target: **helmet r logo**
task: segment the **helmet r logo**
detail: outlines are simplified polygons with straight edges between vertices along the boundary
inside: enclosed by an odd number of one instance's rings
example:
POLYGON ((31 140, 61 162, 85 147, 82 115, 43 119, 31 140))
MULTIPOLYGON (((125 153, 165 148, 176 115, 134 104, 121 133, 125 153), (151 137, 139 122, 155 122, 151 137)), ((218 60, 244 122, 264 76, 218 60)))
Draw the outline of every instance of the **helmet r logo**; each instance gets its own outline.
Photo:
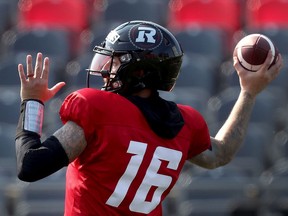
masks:
POLYGON ((151 24, 144 23, 140 23, 142 24, 135 25, 130 29, 129 34, 129 39, 132 44, 137 48, 143 50, 152 50, 156 48, 162 43, 163 37, 162 32, 155 26, 151 24))
POLYGON ((154 28, 146 27, 140 27, 139 26, 138 31, 139 29, 138 36, 135 41, 138 42, 145 42, 145 39, 147 39, 147 42, 150 43, 154 43, 157 41, 154 38, 154 37, 156 34, 156 30, 154 28), (146 37, 146 38, 144 37, 145 35, 146 37))

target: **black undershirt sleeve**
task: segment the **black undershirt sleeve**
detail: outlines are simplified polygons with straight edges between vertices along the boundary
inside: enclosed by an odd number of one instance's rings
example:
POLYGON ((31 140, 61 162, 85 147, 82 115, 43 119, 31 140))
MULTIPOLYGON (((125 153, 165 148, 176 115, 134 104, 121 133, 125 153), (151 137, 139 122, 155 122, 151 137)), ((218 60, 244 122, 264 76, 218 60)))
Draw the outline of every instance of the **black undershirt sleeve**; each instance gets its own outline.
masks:
POLYGON ((23 181, 32 182, 46 177, 66 166, 70 163, 66 153, 63 148, 59 141, 55 136, 51 136, 42 143, 38 134, 33 132, 27 131, 22 131, 17 137, 15 142, 16 146, 17 168, 18 178, 23 181))
MULTIPOLYGON (((19 179, 23 181, 32 182, 46 177, 57 171, 70 163, 67 155, 60 142, 55 136, 51 136, 41 143, 40 135, 36 132, 25 130, 23 124, 24 126, 25 110, 27 101, 22 101, 20 109, 20 113, 19 120, 16 131, 15 146, 16 150, 17 170, 17 174, 19 179)), ((43 102, 37 101, 41 104, 43 102)))

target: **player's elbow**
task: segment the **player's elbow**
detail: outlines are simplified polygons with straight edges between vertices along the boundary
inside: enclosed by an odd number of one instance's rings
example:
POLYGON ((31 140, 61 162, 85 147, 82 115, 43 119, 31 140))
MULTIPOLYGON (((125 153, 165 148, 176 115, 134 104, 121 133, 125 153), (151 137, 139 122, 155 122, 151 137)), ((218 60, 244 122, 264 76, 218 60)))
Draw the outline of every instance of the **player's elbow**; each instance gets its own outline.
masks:
POLYGON ((19 180, 27 182, 34 182, 38 180, 39 179, 32 178, 30 174, 26 172, 24 171, 26 170, 22 170, 18 172, 17 176, 19 180))
POLYGON ((23 158, 23 159, 20 163, 18 160, 17 167, 17 176, 19 180, 27 182, 34 182, 40 179, 36 174, 35 176, 35 172, 32 166, 29 165, 29 162, 25 161, 25 158, 23 158))
POLYGON ((218 162, 217 163, 215 168, 223 167, 224 166, 230 163, 233 159, 232 155, 231 157, 227 156, 219 158, 218 162))
POLYGON ((30 150, 29 150, 24 153, 22 152, 21 156, 19 155, 18 154, 17 161, 17 175, 20 180, 27 182, 33 182, 41 179, 47 176, 47 175, 42 174, 46 171, 45 166, 43 166, 44 162, 41 160, 42 155, 38 155, 36 151, 30 150))
POLYGON ((214 168, 222 167, 230 163, 233 159, 235 155, 235 152, 233 151, 229 151, 225 148, 219 148, 218 146, 218 151, 216 151, 215 156, 215 161, 213 169, 214 168))
POLYGON ((208 165, 204 168, 210 169, 210 170, 225 166, 226 165, 230 163, 232 161, 233 157, 229 157, 225 156, 226 157, 219 157, 212 163, 206 164, 208 165))

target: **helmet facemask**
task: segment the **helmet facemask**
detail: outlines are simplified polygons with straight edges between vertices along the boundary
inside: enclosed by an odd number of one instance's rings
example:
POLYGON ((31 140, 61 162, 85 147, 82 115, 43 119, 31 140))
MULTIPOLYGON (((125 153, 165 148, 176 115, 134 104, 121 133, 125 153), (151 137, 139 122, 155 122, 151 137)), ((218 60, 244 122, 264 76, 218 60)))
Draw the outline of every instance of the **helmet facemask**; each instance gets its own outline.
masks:
POLYGON ((147 85, 146 79, 151 83, 151 76, 156 73, 151 73, 151 70, 143 70, 144 66, 147 67, 147 64, 142 65, 140 62, 131 66, 129 63, 136 61, 140 59, 137 53, 118 52, 108 49, 102 47, 96 46, 94 49, 95 54, 90 65, 89 69, 87 69, 87 87, 90 87, 90 75, 100 76, 104 79, 104 84, 101 89, 105 91, 115 92, 124 95, 134 93, 139 91, 151 85, 147 85))
POLYGON ((93 58, 90 66, 87 70, 87 86, 89 89, 90 85, 90 75, 99 76, 103 77, 104 83, 104 84, 101 89, 102 90, 114 92, 118 92, 122 87, 123 83, 120 78, 120 74, 119 72, 124 66, 125 68, 125 64, 129 63, 131 59, 131 55, 127 53, 117 53, 117 54, 112 50, 107 49, 102 47, 96 46, 93 51, 96 52, 93 58))

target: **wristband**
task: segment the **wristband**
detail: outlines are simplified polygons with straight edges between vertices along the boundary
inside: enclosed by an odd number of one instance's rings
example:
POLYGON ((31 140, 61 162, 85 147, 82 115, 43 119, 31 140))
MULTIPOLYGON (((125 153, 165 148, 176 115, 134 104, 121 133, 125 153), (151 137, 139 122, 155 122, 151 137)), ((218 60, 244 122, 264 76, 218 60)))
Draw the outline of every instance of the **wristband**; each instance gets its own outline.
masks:
POLYGON ((22 102, 25 108, 24 109, 23 128, 24 130, 37 133, 40 137, 42 133, 42 129, 44 114, 44 104, 38 101, 34 100, 28 100, 22 102))

